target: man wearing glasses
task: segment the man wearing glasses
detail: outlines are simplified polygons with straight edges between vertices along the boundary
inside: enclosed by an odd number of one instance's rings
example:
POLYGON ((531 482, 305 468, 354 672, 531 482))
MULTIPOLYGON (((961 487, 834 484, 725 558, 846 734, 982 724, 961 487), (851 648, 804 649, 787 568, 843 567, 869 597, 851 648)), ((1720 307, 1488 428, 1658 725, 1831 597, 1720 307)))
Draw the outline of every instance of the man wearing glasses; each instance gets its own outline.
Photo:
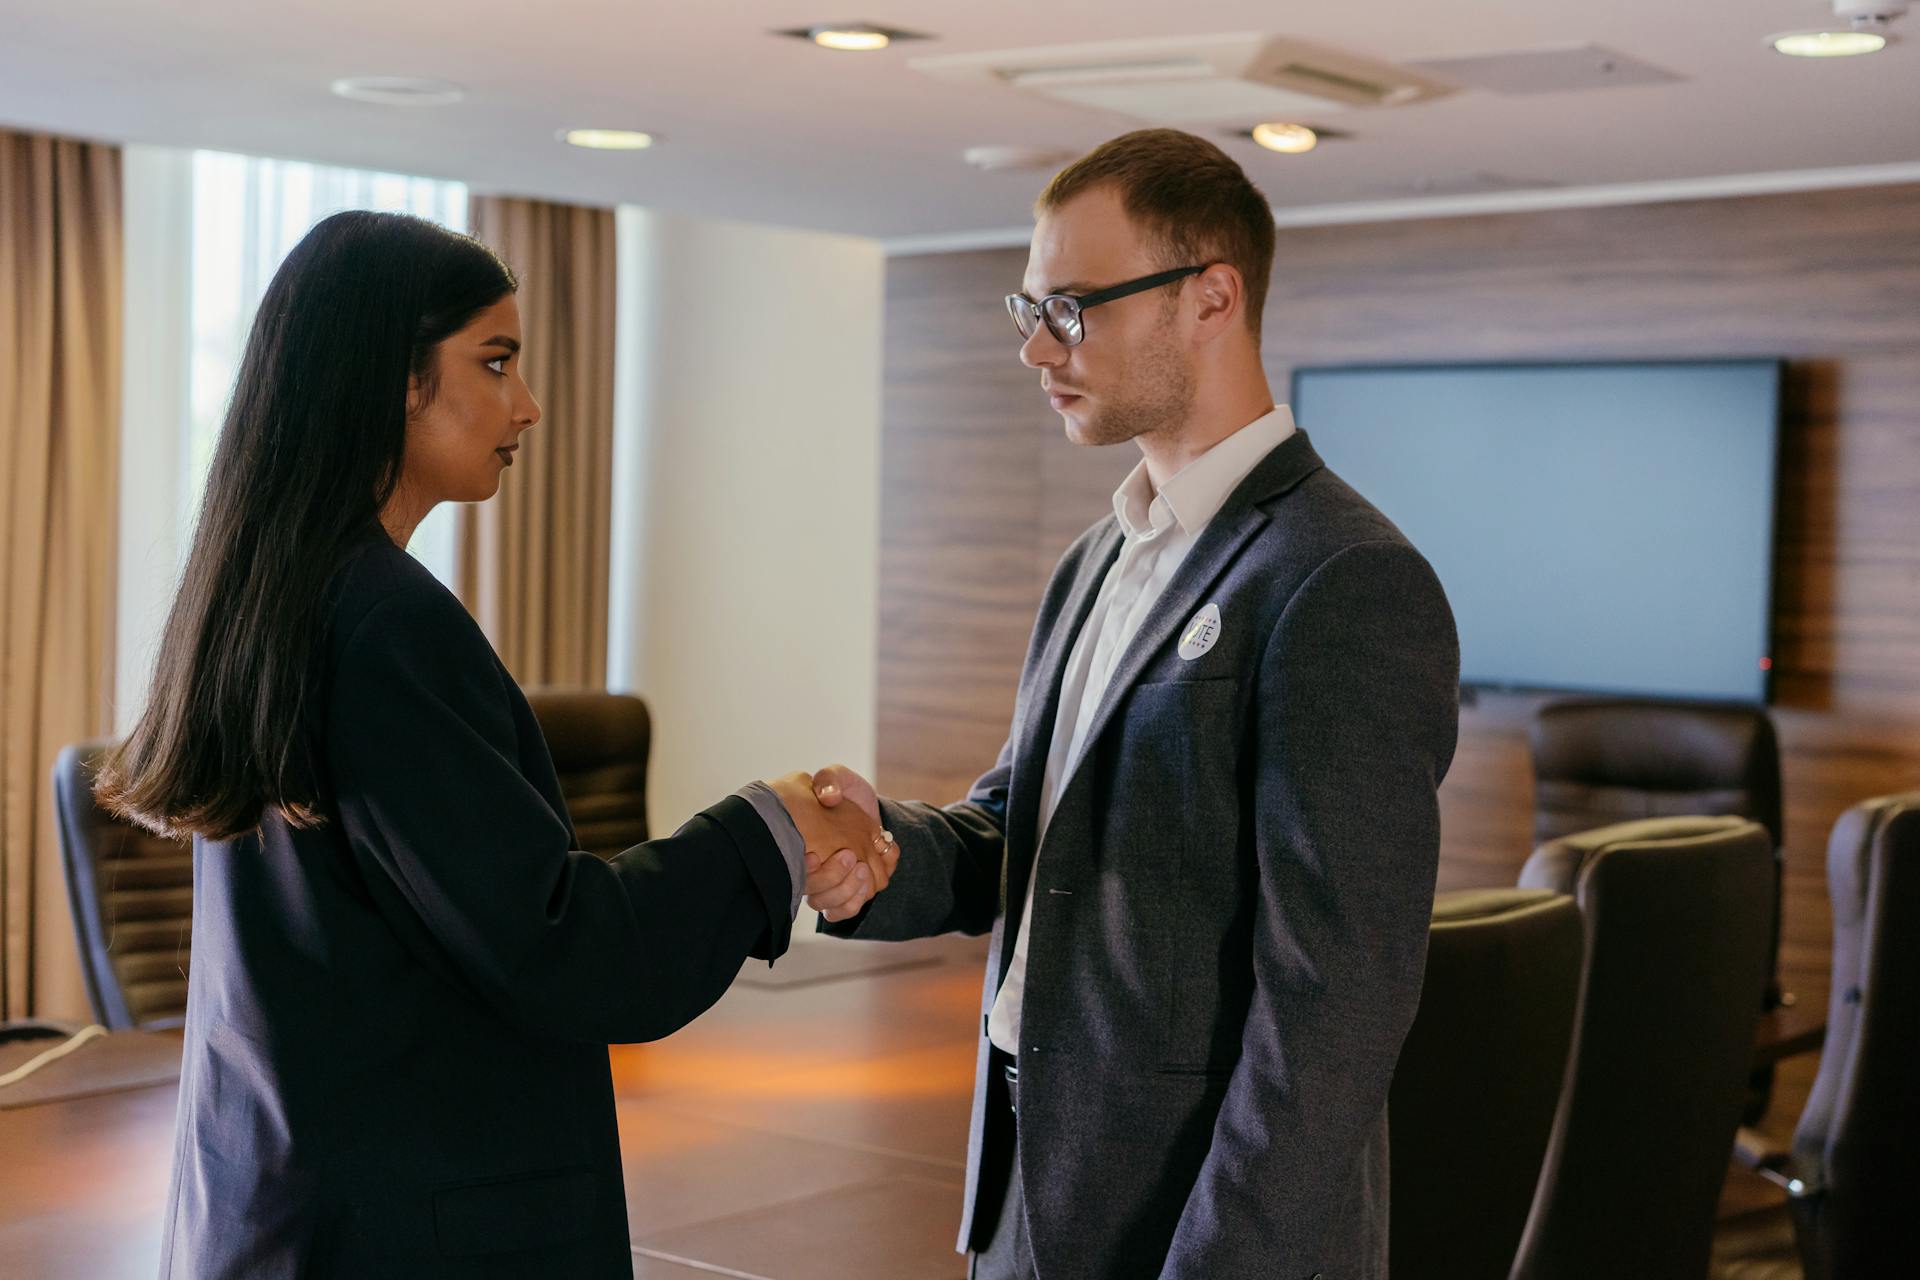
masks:
POLYGON ((808 893, 830 934, 898 940, 956 930, 991 934, 962 1238, 979 1280, 1199 1280, 1386 1276, 1387 1086, 1421 986, 1439 837, 1436 791, 1455 749, 1458 661, 1452 617, 1436 576, 1395 526, 1328 470, 1269 390, 1258 339, 1276 232, 1268 205, 1236 164, 1209 141, 1162 128, 1112 140, 1058 174, 1040 198, 1023 291, 1006 298, 1029 365, 1076 444, 1135 443, 1142 459, 1114 496, 1112 511, 1062 557, 1039 608, 1006 747, 963 802, 945 807, 876 798, 865 780, 838 765, 814 776, 823 801, 853 800, 877 814, 902 851, 890 888, 879 896, 837 865, 812 867, 808 893))

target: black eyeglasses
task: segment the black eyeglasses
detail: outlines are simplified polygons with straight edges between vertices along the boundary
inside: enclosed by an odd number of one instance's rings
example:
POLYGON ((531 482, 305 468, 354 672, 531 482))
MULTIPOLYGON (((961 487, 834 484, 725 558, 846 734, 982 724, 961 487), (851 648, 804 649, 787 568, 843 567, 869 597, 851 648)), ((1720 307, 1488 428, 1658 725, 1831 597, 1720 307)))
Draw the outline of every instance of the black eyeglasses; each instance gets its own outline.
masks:
POLYGON ((1196 265, 1160 272, 1078 296, 1057 293, 1044 296, 1036 302, 1022 293, 1010 294, 1005 299, 1007 307, 1023 339, 1031 338, 1043 322, 1062 346, 1074 346, 1083 341, 1085 335, 1083 313, 1088 308, 1162 286, 1205 271, 1207 265, 1196 265))

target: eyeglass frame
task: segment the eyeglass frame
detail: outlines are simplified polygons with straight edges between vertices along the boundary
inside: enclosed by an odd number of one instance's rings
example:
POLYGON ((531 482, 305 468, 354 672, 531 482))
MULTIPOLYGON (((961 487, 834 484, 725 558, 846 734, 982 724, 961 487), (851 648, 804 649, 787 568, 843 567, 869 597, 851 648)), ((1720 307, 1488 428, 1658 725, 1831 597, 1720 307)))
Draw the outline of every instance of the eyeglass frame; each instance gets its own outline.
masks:
POLYGON ((1024 341, 1029 340, 1043 324, 1052 337, 1064 347, 1079 346, 1087 336, 1082 313, 1089 308, 1166 285, 1205 272, 1212 263, 1162 271, 1080 295, 1060 293, 1047 294, 1037 300, 1028 298, 1023 292, 1006 295, 1005 305, 1024 341), (1047 310, 1047 304, 1056 300, 1071 304, 1079 335, 1070 339, 1057 328, 1047 310), (1018 306, 1023 303, 1032 309, 1039 322, 1031 332, 1022 327, 1018 306))

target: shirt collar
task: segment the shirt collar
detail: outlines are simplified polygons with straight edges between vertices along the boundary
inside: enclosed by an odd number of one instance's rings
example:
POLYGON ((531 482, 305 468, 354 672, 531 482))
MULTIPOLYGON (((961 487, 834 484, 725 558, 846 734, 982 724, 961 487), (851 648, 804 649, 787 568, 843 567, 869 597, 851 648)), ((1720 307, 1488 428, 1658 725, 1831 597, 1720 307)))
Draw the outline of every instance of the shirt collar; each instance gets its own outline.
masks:
POLYGON ((1296 431, 1289 407, 1281 405, 1222 440, 1195 459, 1154 492, 1144 459, 1132 470, 1113 495, 1114 514, 1126 538, 1156 535, 1176 523, 1189 537, 1198 536, 1238 486, 1266 455, 1296 431))

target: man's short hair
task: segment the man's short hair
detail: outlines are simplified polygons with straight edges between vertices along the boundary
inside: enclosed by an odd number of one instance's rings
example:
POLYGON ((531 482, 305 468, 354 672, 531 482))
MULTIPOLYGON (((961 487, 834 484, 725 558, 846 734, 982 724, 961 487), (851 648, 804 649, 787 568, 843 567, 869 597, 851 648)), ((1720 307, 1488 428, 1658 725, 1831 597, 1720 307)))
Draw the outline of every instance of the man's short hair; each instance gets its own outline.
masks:
POLYGON ((1155 244, 1155 254, 1166 268, 1223 262, 1236 268, 1244 281, 1247 326, 1257 342, 1275 247, 1275 225, 1271 207, 1236 162, 1212 142, 1177 129, 1155 128, 1128 133, 1104 143, 1056 174, 1036 201, 1035 214, 1050 212, 1089 190, 1112 185, 1128 215, 1155 244))

